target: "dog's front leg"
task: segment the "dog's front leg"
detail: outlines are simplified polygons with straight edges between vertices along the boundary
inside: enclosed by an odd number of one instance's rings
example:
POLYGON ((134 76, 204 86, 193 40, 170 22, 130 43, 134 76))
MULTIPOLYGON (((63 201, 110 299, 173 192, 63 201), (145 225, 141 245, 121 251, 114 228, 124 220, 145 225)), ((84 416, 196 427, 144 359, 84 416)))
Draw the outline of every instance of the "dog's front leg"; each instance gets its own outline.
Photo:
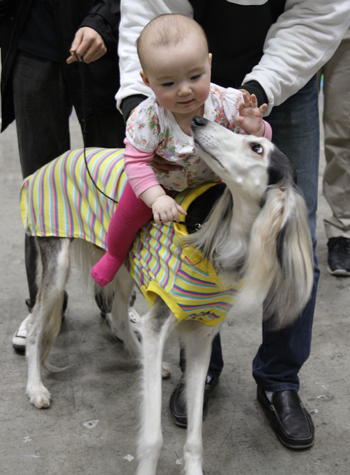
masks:
POLYGON ((188 327, 184 333, 184 337, 186 360, 186 389, 187 417, 188 425, 186 442, 184 449, 185 475, 203 475, 202 466, 203 451, 202 442, 202 427, 204 390, 210 359, 213 338, 217 332, 217 327, 209 327, 197 322, 184 322, 188 327))
POLYGON ((177 323, 176 319, 161 299, 158 299, 152 308, 142 319, 143 374, 143 385, 142 392, 143 400, 141 406, 141 426, 138 445, 138 462, 137 475, 155 475, 158 461, 163 441, 161 427, 161 406, 162 400, 161 393, 162 389, 161 385, 162 377, 162 360, 164 345, 168 335, 177 323))

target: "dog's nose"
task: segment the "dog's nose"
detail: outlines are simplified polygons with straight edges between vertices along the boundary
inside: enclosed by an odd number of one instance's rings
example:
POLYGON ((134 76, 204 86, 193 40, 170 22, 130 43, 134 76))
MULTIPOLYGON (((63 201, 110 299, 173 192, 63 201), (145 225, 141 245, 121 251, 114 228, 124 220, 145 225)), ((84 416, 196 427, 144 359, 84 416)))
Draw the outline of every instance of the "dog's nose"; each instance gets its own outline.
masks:
POLYGON ((191 126, 193 128, 195 128, 204 126, 206 124, 207 120, 202 117, 198 116, 196 116, 192 119, 191 126))

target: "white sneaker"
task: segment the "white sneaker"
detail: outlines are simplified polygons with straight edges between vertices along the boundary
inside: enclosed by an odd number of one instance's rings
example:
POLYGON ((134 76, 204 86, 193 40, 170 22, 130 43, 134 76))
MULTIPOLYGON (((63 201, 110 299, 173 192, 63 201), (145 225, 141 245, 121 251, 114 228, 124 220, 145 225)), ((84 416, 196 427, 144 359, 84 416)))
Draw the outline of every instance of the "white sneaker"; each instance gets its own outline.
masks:
POLYGON ((13 337, 12 341, 12 345, 15 350, 21 352, 25 352, 26 344, 26 340, 28 331, 27 329, 27 325, 31 316, 31 314, 29 314, 21 323, 19 327, 16 331, 13 337))
POLYGON ((135 333, 140 337, 141 335, 141 317, 134 307, 133 306, 129 308, 129 321, 134 332, 135 333))

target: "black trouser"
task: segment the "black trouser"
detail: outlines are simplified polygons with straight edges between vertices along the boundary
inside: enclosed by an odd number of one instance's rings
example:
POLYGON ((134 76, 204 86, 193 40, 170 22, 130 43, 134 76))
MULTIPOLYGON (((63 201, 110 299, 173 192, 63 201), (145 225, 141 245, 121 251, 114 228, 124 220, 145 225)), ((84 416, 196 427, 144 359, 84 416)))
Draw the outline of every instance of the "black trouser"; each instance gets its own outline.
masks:
MULTIPOLYGON (((72 111, 72 102, 69 95, 67 85, 63 76, 61 64, 32 55, 22 51, 18 51, 13 73, 14 104, 21 166, 23 178, 25 178, 66 151, 70 149, 69 118, 72 111)), ((116 110, 115 114, 93 118, 86 123, 86 147, 122 148, 125 134, 125 125, 121 114, 116 110)), ((25 240, 25 261, 29 291, 29 306, 34 307, 37 292, 36 281, 36 268, 37 250, 33 238, 26 235, 25 240)))

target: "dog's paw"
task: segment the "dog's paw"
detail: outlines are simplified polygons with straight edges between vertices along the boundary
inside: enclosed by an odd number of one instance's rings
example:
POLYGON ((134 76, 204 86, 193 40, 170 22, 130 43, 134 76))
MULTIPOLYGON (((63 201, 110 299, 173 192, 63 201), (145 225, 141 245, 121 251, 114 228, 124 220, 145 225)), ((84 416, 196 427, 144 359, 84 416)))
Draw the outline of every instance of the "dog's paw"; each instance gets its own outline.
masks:
POLYGON ((162 365, 162 379, 168 379, 171 375, 170 365, 167 362, 163 362, 162 365))
POLYGON ((184 467, 184 475, 204 475, 202 467, 202 457, 200 453, 197 448, 193 447, 190 451, 185 445, 184 450, 184 455, 183 459, 184 467))
POLYGON ((41 386, 41 387, 34 390, 27 389, 27 394, 30 400, 30 403, 34 405, 36 408, 41 409, 48 408, 50 405, 51 394, 49 392, 44 386, 41 386))

